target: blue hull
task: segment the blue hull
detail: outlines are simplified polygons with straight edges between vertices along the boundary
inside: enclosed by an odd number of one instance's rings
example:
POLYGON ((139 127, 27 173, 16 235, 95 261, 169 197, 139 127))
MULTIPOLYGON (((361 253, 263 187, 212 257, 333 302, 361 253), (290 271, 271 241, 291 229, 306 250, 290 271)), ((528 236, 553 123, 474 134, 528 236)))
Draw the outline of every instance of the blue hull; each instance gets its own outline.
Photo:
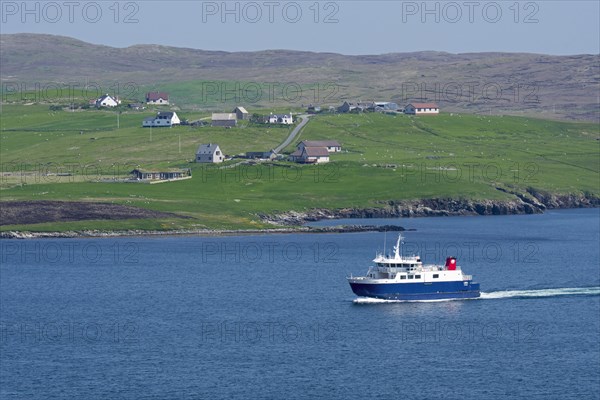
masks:
POLYGON ((468 281, 466 286, 463 281, 457 282, 416 283, 387 283, 383 284, 363 283, 350 283, 351 288, 355 294, 362 297, 366 297, 390 300, 433 300, 456 299, 463 299, 476 298, 480 297, 480 284, 468 281))

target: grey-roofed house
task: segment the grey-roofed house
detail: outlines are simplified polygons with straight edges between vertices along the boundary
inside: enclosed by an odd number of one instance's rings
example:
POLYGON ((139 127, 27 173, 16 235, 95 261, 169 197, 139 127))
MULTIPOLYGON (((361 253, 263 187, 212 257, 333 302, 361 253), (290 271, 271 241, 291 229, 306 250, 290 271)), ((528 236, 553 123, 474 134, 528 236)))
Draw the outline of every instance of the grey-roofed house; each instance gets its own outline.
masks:
POLYGON ((161 111, 154 116, 145 118, 142 123, 142 127, 170 127, 174 125, 178 125, 182 123, 179 118, 175 112, 167 111, 161 111))
POLYGON ((217 127, 233 127, 237 125, 237 117, 235 113, 213 113, 211 118, 212 126, 217 127))
POLYGON ((302 149, 298 149, 290 155, 290 160, 295 162, 304 163, 325 163, 329 162, 329 152, 326 147, 303 147, 302 149))
POLYGON ((224 156, 220 149, 218 145, 210 143, 208 144, 201 144, 198 148, 196 154, 196 163, 219 163, 223 162, 224 156))
POLYGON ((310 141, 306 140, 301 142, 297 145, 297 149, 301 150, 305 147, 325 147, 329 153, 334 152, 341 152, 341 145, 338 141, 332 140, 310 141))
POLYGON ((238 106, 231 112, 235 113, 238 120, 246 120, 250 118, 250 116, 248 112, 244 107, 238 106))

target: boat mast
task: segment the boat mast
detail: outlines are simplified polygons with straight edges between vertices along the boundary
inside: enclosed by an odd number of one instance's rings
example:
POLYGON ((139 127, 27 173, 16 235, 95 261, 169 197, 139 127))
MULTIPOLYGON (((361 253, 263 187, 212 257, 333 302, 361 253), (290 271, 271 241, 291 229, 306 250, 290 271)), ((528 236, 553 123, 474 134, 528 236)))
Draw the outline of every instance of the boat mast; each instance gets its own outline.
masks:
POLYGON ((396 259, 399 259, 401 256, 401 247, 402 239, 404 239, 401 234, 399 234, 396 245, 394 247, 394 255, 396 259))

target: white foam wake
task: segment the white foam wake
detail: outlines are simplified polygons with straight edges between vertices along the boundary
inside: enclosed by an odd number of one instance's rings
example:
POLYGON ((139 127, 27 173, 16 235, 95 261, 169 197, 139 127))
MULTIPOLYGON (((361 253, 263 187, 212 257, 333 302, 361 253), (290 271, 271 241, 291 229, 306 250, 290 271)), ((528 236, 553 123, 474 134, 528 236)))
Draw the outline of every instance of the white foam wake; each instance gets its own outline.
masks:
POLYGON ((515 298, 529 298, 550 297, 563 296, 586 295, 591 296, 596 295, 600 295, 600 287, 585 287, 581 288, 559 288, 545 289, 523 290, 512 290, 488 292, 481 292, 481 299, 492 299, 515 298))
POLYGON ((421 302, 425 303, 432 302, 445 302, 450 301, 467 300, 469 299, 452 298, 454 299, 443 299, 421 300, 394 300, 382 299, 362 297, 358 297, 353 300, 353 303, 358 304, 367 304, 390 303, 394 303, 417 302, 421 302))
MULTIPOLYGON (((544 289, 522 290, 512 290, 488 292, 481 292, 481 297, 478 299, 495 299, 518 298, 538 298, 564 296, 576 296, 580 295, 595 296, 600 295, 600 287, 585 287, 581 288, 558 288, 544 289)), ((371 298, 359 297, 353 300, 354 303, 359 304, 397 303, 404 302, 439 302, 465 300, 478 300, 476 299, 447 299, 425 300, 391 300, 371 298)))

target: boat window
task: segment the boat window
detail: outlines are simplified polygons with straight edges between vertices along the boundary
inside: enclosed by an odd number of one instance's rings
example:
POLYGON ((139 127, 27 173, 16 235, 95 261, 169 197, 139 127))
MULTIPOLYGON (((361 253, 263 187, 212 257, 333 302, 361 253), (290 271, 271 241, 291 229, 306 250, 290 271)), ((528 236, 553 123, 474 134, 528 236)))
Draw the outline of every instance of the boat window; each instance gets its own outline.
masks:
POLYGON ((439 274, 433 274, 433 278, 439 278, 439 274))
POLYGON ((412 275, 408 275, 408 279, 412 279, 415 277, 412 275))
POLYGON ((415 275, 415 279, 420 279, 421 277, 421 275, 415 275))
POLYGON ((401 275, 400 277, 401 281, 402 279, 406 279, 406 275, 401 275))

